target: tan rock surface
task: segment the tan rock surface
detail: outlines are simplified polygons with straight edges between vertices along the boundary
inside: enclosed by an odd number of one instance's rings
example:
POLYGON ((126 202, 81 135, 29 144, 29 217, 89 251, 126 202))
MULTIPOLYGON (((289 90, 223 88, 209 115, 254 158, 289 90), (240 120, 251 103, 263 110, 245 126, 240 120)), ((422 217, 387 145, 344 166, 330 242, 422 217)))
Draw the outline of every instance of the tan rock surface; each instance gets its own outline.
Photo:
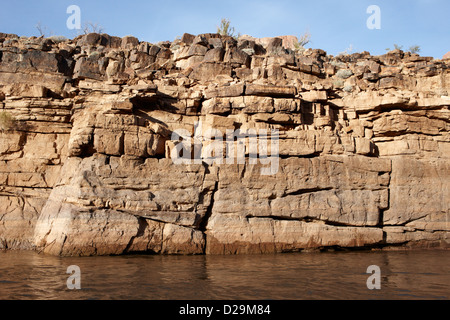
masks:
POLYGON ((229 254, 286 252, 332 248, 448 247, 450 183, 450 75, 449 60, 436 60, 396 50, 378 57, 363 53, 333 57, 320 50, 293 51, 294 37, 259 39, 242 36, 239 40, 214 34, 186 35, 171 43, 148 44, 133 37, 120 38, 97 34, 84 35, 58 44, 43 38, 18 38, 0 33, 0 244, 1 249, 32 249, 56 255, 75 256, 121 254, 140 252, 163 254, 229 254), (177 154, 190 158, 180 164, 171 157, 177 154), (226 159, 232 149, 242 157, 226 159), (279 152, 271 158, 270 150, 279 152))

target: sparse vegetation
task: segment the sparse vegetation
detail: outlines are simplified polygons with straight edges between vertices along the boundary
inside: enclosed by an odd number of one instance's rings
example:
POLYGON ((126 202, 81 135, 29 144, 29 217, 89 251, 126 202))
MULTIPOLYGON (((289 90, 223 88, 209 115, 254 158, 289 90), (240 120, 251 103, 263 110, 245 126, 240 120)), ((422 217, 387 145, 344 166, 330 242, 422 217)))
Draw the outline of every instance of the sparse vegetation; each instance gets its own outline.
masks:
POLYGON ((298 39, 298 43, 295 45, 297 49, 301 49, 305 47, 305 46, 311 42, 311 33, 307 29, 298 39))
POLYGON ((10 114, 10 113, 2 111, 0 113, 0 131, 2 132, 10 130, 14 127, 15 121, 14 117, 10 114))
POLYGON ((342 52, 341 52, 337 55, 348 55, 352 54, 354 49, 353 50, 353 45, 351 44, 350 43, 349 47, 342 52))
MULTIPOLYGON (((406 52, 409 52, 413 54, 418 54, 421 50, 420 46, 418 45, 412 45, 414 46, 410 46, 408 51, 406 52)), ((394 44, 394 49, 397 50, 403 50, 403 46, 402 45, 394 44)), ((387 51, 391 51, 391 49, 389 48, 384 49, 387 51)))
POLYGON ((87 22, 85 22, 83 26, 83 33, 86 34, 93 33, 97 33, 102 34, 104 30, 102 26, 101 27, 98 23, 94 23, 89 21, 87 22))
POLYGON ((409 49, 409 53, 410 52, 413 54, 418 54, 421 50, 420 46, 416 45, 413 46, 412 45, 409 49))
POLYGON ((54 42, 57 43, 63 42, 67 40, 67 38, 63 36, 61 36, 53 35, 53 31, 51 31, 49 32, 47 27, 45 26, 39 21, 35 26, 39 33, 40 37, 47 38, 48 38, 54 42))
POLYGON ((231 26, 231 24, 230 20, 223 18, 225 19, 222 19, 220 24, 217 28, 217 33, 221 35, 228 36, 232 37, 236 39, 240 37, 241 33, 235 34, 235 28, 231 26))
POLYGON ((311 35, 308 30, 305 33, 300 36, 298 44, 303 47, 310 43, 311 39, 311 35))
POLYGON ((43 37, 45 37, 47 32, 47 27, 43 26, 41 22, 40 21, 35 25, 37 26, 35 26, 38 31, 40 36, 43 37))
MULTIPOLYGON (((399 44, 394 44, 394 50, 402 50, 403 46, 397 45, 399 44)), ((390 50, 391 52, 391 48, 386 48, 385 50, 389 52, 390 50)))
MULTIPOLYGON (((39 33, 39 36, 46 38, 48 37, 56 43, 62 42, 66 40, 67 40, 67 38, 63 36, 57 36, 51 31, 49 32, 47 27, 45 26, 39 21, 35 26, 39 33)), ((78 33, 79 35, 81 31, 81 34, 97 33, 101 34, 104 32, 104 28, 97 23, 95 23, 88 21, 89 22, 85 22, 81 30, 78 29, 78 33)))

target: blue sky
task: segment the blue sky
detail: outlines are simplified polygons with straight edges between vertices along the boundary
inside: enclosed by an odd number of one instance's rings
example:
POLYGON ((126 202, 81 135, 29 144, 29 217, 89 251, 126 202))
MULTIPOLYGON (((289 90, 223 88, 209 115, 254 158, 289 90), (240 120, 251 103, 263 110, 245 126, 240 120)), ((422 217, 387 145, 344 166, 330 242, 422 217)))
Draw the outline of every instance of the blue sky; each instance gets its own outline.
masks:
POLYGON ((133 35, 143 41, 156 42, 174 39, 186 32, 194 34, 214 32, 222 17, 229 19, 238 32, 256 37, 269 37, 283 35, 300 35, 309 29, 312 37, 309 47, 323 49, 333 56, 351 47, 353 52, 369 51, 373 55, 383 54, 395 44, 402 45, 406 49, 413 45, 421 45, 421 55, 440 58, 450 50, 450 0, 444 0, 269 0, 171 0, 159 1, 130 0, 126 1, 110 0, 18 0, 10 1, 2 0, 0 11, 0 32, 11 33, 28 36, 39 35, 35 25, 39 22, 45 26, 48 34, 61 35, 72 38, 77 35, 76 31, 67 29, 66 22, 70 15, 66 13, 67 7, 74 4, 81 8, 81 21, 97 23, 103 27, 105 33, 118 36, 133 35), (370 15, 366 11, 370 5, 378 5, 381 10, 381 30, 371 30, 367 28, 366 22, 370 15))

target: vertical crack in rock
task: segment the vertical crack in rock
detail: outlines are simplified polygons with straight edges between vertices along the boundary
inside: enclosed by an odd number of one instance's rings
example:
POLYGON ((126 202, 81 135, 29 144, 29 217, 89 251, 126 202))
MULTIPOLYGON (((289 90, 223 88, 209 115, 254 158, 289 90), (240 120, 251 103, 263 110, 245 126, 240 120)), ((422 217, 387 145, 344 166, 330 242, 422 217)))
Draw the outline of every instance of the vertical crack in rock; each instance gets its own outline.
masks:
POLYGON ((136 217, 139 225, 136 235, 131 237, 129 242, 126 247, 123 251, 123 253, 131 253, 130 250, 132 247, 135 239, 143 236, 148 226, 148 224, 145 218, 140 217, 136 217))
POLYGON ((384 245, 387 244, 387 232, 383 230, 384 226, 384 215, 385 211, 389 210, 390 207, 391 195, 390 181, 389 180, 388 191, 387 208, 380 208, 379 211, 379 220, 377 224, 377 227, 381 228, 383 231, 383 236, 382 243, 380 244, 384 245))
POLYGON ((65 234, 64 233, 64 237, 61 244, 60 249, 59 255, 62 256, 64 251, 64 246, 67 239, 67 235, 65 234))
POLYGON ((215 193, 217 192, 218 188, 218 181, 216 181, 215 184, 214 188, 212 192, 209 205, 204 216, 201 220, 199 224, 199 229, 203 234, 204 239, 204 243, 203 254, 206 254, 207 244, 207 229, 208 223, 211 217, 213 212, 214 200, 215 193))

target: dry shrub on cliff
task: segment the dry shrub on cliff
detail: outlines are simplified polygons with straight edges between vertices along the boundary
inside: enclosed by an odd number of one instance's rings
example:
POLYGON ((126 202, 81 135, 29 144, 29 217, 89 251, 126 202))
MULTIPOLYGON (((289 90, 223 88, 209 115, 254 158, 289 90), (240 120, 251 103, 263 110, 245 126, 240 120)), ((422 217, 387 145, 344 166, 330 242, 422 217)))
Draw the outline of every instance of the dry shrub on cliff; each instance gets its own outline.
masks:
POLYGON ((6 131, 10 130, 14 127, 15 121, 14 117, 9 113, 7 112, 0 112, 0 131, 6 131))
POLYGON ((311 34, 308 29, 305 33, 302 34, 298 40, 298 44, 300 47, 304 47, 309 43, 311 42, 311 34))
POLYGON ((225 19, 222 19, 220 24, 217 28, 217 33, 221 35, 233 37, 233 38, 238 39, 241 35, 240 33, 236 34, 235 33, 235 28, 231 26, 231 24, 230 20, 223 18, 225 19))
POLYGON ((40 36, 45 37, 47 32, 47 27, 42 25, 43 24, 39 21, 36 25, 37 26, 35 26, 38 31, 40 36))
POLYGON ((416 45, 413 46, 412 45, 409 49, 409 53, 410 52, 413 54, 418 54, 421 50, 420 46, 416 45))
POLYGON ((231 23, 227 18, 226 20, 225 18, 221 20, 221 24, 217 27, 217 33, 221 34, 222 35, 227 35, 232 36, 234 33, 234 27, 231 27, 231 23))
MULTIPOLYGON (((406 52, 409 52, 413 54, 419 54, 421 50, 421 47, 418 45, 412 45, 414 46, 410 46, 408 51, 406 52)), ((394 44, 394 49, 397 50, 403 50, 403 46, 402 45, 394 44)), ((386 48, 386 51, 391 51, 391 48, 386 48)))
POLYGON ((83 32, 84 34, 95 33, 102 34, 104 30, 102 26, 101 26, 97 23, 95 23, 88 21, 89 22, 85 22, 83 26, 83 32))
POLYGON ((306 50, 305 46, 309 44, 311 41, 311 34, 308 30, 306 31, 298 37, 298 41, 295 43, 294 44, 294 50, 300 53, 301 53, 306 50))

